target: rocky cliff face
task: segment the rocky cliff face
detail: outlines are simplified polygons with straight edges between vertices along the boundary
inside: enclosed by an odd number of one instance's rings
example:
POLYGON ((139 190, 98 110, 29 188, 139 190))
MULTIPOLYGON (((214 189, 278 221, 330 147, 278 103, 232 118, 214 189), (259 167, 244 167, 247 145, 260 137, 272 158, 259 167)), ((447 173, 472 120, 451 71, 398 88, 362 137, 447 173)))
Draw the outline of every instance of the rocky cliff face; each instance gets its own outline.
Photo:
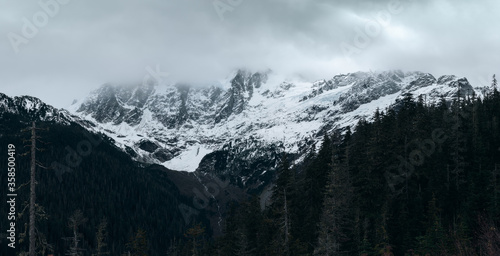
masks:
POLYGON ((51 121, 65 124, 69 124, 73 119, 68 111, 64 110, 59 110, 43 102, 39 99, 34 97, 29 96, 13 97, 11 98, 4 94, 0 93, 0 117, 10 114, 19 115, 29 120, 51 121))
POLYGON ((308 82, 280 79, 271 72, 251 72, 240 70, 227 82, 207 87, 197 87, 184 84, 123 86, 105 85, 71 107, 73 113, 96 124, 93 129, 104 133, 115 140, 116 144, 138 161, 161 164, 173 170, 225 173, 237 172, 241 174, 237 182, 241 184, 249 182, 258 184, 254 177, 265 174, 267 169, 275 165, 275 158, 283 151, 294 153, 300 158, 325 132, 355 125, 360 118, 370 118, 377 108, 384 110, 408 93, 412 93, 415 97, 422 95, 428 104, 436 103, 442 99, 451 100, 459 95, 463 97, 481 91, 472 87, 466 79, 453 76, 443 76, 436 78, 429 73, 392 71, 374 73, 364 72, 337 75, 330 79, 308 82))

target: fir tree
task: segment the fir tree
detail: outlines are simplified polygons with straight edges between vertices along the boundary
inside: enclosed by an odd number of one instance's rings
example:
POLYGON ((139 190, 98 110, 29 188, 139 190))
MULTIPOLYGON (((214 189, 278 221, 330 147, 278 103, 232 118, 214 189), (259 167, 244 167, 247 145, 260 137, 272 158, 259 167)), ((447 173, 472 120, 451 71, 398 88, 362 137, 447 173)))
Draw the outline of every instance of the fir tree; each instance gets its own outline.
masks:
POLYGON ((82 240, 82 236, 83 236, 79 231, 79 227, 85 224, 88 220, 89 219, 85 218, 81 210, 76 210, 70 218, 69 217, 68 226, 72 232, 72 236, 66 239, 70 241, 71 244, 69 249, 67 252, 67 254, 72 256, 83 255, 82 240))
POLYGON ((497 85, 498 85, 496 77, 496 76, 494 73, 492 80, 492 88, 493 90, 497 90, 497 85))
POLYGON ((290 169, 289 163, 286 154, 283 155, 278 171, 278 177, 273 191, 271 208, 274 217, 277 221, 277 232, 275 240, 275 248, 280 255, 290 255, 290 251, 292 224, 292 212, 290 207, 294 193, 295 178, 294 171, 290 169))
POLYGON ((139 228, 133 237, 132 237, 127 245, 129 249, 129 254, 133 256, 147 256, 148 254, 148 241, 146 235, 146 231, 141 228, 139 228))
POLYGON ((349 227, 353 225, 350 220, 351 215, 350 213, 352 196, 352 192, 351 182, 349 176, 349 172, 346 164, 340 163, 339 159, 332 160, 332 167, 330 172, 326 189, 325 198, 323 202, 323 210, 321 220, 319 224, 319 233, 318 242, 313 255, 341 255, 342 244, 349 240, 349 227))
POLYGON ((191 255, 194 256, 200 255, 200 250, 199 248, 202 241, 201 239, 205 232, 205 228, 200 224, 197 224, 190 228, 186 231, 185 236, 190 239, 191 245, 191 255))
POLYGON ((107 243, 105 241, 107 237, 107 220, 104 216, 104 218, 102 218, 97 230, 96 235, 96 251, 95 256, 107 255, 110 253, 105 251, 103 249, 107 247, 107 243))

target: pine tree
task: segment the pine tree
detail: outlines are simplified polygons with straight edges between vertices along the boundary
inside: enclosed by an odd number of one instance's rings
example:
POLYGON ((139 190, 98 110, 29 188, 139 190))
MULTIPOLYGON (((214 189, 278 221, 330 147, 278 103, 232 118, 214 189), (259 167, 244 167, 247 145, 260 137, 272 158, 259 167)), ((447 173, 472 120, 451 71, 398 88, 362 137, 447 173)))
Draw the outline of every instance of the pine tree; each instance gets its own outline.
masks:
POLYGON ((25 145, 26 147, 30 146, 30 151, 21 155, 24 156, 29 154, 31 155, 30 164, 30 181, 19 186, 16 190, 19 190, 23 187, 28 184, 30 185, 29 201, 26 206, 18 215, 18 218, 21 219, 26 209, 29 209, 29 216, 28 225, 25 225, 25 231, 20 234, 19 243, 23 243, 27 235, 29 243, 27 253, 22 250, 20 254, 31 255, 35 255, 39 253, 45 254, 48 251, 53 251, 53 247, 52 244, 48 243, 46 236, 41 232, 37 226, 37 222, 41 220, 47 220, 49 215, 45 212, 45 208, 41 205, 36 203, 36 186, 38 183, 36 178, 37 174, 37 167, 47 169, 37 160, 36 153, 38 151, 45 151, 37 147, 37 142, 39 142, 41 137, 37 134, 37 130, 45 130, 36 127, 36 123, 31 121, 31 127, 21 130, 23 132, 30 132, 31 136, 29 140, 25 140, 25 142, 30 142, 30 145, 25 145))
POLYGON ((102 218, 97 230, 96 235, 96 251, 95 256, 108 255, 109 253, 110 252, 105 252, 103 251, 106 246, 107 248, 107 244, 105 242, 107 235, 107 220, 104 216, 104 218, 102 218))
POLYGON ((130 238, 129 242, 126 246, 130 249, 129 250, 128 254, 132 256, 147 256, 148 254, 148 241, 146 235, 146 231, 141 228, 139 228, 136 233, 134 237, 130 238))
POLYGON ((497 90, 497 85, 498 85, 496 77, 496 76, 494 73, 492 80, 492 88, 493 90, 497 90))
POLYGON ((491 256, 495 255, 500 255, 500 231, 492 220, 488 219, 483 216, 478 217, 479 231, 479 236, 480 250, 482 253, 482 255, 486 255, 491 256))
POLYGON ((312 252, 316 243, 318 233, 317 232, 317 226, 321 218, 321 211, 323 204, 324 195, 331 163, 333 148, 333 144, 329 136, 325 135, 320 149, 315 159, 306 167, 303 185, 303 194, 301 200, 301 207, 303 210, 303 221, 299 239, 304 242, 310 245, 309 251, 312 252))
POLYGON ((179 256, 180 252, 179 251, 179 243, 175 237, 174 238, 170 243, 170 245, 167 251, 167 256, 179 256))
POLYGON ((79 227, 86 223, 88 219, 83 216, 83 214, 80 210, 76 210, 73 214, 73 215, 69 217, 68 226, 71 230, 72 232, 72 236, 68 238, 64 238, 72 243, 71 244, 69 249, 67 252, 67 254, 72 256, 83 255, 83 248, 81 248, 81 239, 82 235, 79 231, 79 227))
POLYGON ((237 234, 238 238, 236 246, 234 249, 234 254, 237 256, 249 256, 254 255, 256 248, 251 248, 248 237, 246 234, 246 230, 242 229, 238 229, 237 234))
POLYGON ((323 204, 323 210, 321 220, 319 224, 319 233, 318 242, 313 255, 323 255, 327 256, 334 255, 341 255, 341 248, 343 243, 349 239, 347 230, 352 224, 350 221, 350 211, 351 207, 350 203, 352 199, 352 188, 347 165, 340 162, 337 158, 332 161, 332 169, 329 174, 328 182, 326 189, 325 198, 323 204))
POLYGON ((271 207, 273 216, 277 222, 278 227, 275 240, 275 248, 280 255, 290 255, 290 251, 292 224, 292 212, 290 207, 292 202, 291 198, 294 193, 295 178, 294 171, 290 169, 289 163, 286 154, 283 155, 278 172, 278 178, 275 187, 273 188, 272 203, 271 207))
POLYGON ((29 221, 30 225, 29 234, 29 242, 30 240, 29 249, 29 256, 35 256, 36 254, 35 249, 36 251, 35 240, 35 206, 36 194, 35 190, 36 184, 36 144, 37 139, 35 122, 32 122, 32 126, 31 130, 32 134, 31 139, 31 169, 30 192, 30 207, 29 221))
POLYGON ((190 255, 195 256, 200 255, 199 248, 200 244, 199 243, 201 242, 200 239, 203 235, 205 233, 205 229, 201 224, 197 224, 190 228, 188 229, 185 234, 186 237, 189 238, 192 246, 191 252, 192 254, 190 255))
POLYGON ((442 225, 440 214, 440 210, 437 205, 437 200, 434 194, 432 198, 428 204, 427 221, 426 225, 427 229, 426 235, 417 239, 420 241, 420 246, 423 253, 437 254, 441 254, 445 252, 446 239, 446 235, 442 225))

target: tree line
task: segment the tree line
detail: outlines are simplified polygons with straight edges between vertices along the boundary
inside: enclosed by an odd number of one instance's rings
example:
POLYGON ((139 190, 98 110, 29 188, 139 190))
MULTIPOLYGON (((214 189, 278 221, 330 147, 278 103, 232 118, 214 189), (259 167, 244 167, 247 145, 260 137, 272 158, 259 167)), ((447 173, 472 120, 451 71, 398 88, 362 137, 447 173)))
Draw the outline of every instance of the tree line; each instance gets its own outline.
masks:
MULTIPOLYGON (((270 203, 263 208, 258 193, 248 200, 233 203, 224 221, 224 235, 214 238, 203 214, 188 227, 177 206, 193 199, 181 195, 175 184, 161 170, 146 167, 134 162, 110 142, 95 148, 92 153, 60 178, 49 170, 39 170, 37 175, 36 232, 38 253, 63 255, 274 255, 500 255, 500 180, 500 94, 496 88, 482 98, 458 94, 451 103, 443 98, 436 104, 428 104, 423 97, 407 94, 391 108, 376 111, 370 121, 362 120, 354 127, 325 134, 319 147, 313 147, 300 165, 291 154, 284 153, 277 169, 270 203)), ((68 127, 52 123, 43 123, 39 126, 50 128, 43 139, 53 145, 37 155, 37 161, 47 166, 68 154, 65 145, 75 145, 86 138, 87 131, 75 124, 68 127)), ((23 145, 23 135, 17 133, 29 122, 9 113, 2 115, 2 123, 13 124, 3 129, 2 140, 9 137, 9 143, 23 145)), ((26 240, 28 228, 24 226, 20 232, 20 253, 26 252, 29 246, 26 240)), ((29 190, 19 187, 19 200, 28 202, 29 190)), ((20 169, 29 169, 29 161, 18 161, 20 169)), ((29 179, 20 175, 18 184, 26 184, 29 179)), ((23 211, 19 213, 20 222, 28 220, 23 211)), ((19 206, 26 210, 27 203, 19 206)))
POLYGON ((408 93, 392 107, 383 111, 377 110, 371 121, 361 120, 353 130, 349 128, 325 135, 319 149, 312 149, 302 165, 294 165, 291 155, 284 154, 278 169, 270 205, 262 209, 257 196, 247 201, 234 204, 225 221, 225 234, 219 238, 202 240, 200 235, 195 243, 188 240, 171 251, 171 255, 388 255, 500 255, 500 123, 500 95, 496 87, 482 98, 460 94, 451 102, 442 99, 436 104, 427 104, 423 97, 408 93))

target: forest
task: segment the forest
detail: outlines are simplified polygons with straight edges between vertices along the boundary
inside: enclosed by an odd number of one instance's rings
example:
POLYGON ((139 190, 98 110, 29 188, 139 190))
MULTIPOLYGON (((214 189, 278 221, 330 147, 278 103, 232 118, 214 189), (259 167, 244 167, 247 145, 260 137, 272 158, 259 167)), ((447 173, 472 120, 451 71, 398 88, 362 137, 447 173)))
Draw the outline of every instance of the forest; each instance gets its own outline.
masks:
MULTIPOLYGON (((376 111, 370 121, 362 120, 354 127, 325 134, 321 144, 311 150, 302 163, 297 164, 294 155, 283 153, 275 177, 270 202, 263 209, 257 192, 244 199, 231 202, 223 223, 223 235, 214 236, 206 217, 202 214, 187 224, 178 205, 191 203, 192 198, 181 194, 177 185, 161 170, 136 163, 106 140, 64 172, 57 174, 50 168, 39 168, 37 179, 37 250, 40 255, 212 255, 364 255, 500 255, 500 123, 500 93, 495 89, 484 97, 457 97, 452 103, 443 98, 438 104, 428 104, 423 97, 407 94, 391 108, 376 111)), ((52 123, 39 123, 41 152, 37 156, 38 164, 54 167, 53 162, 62 163, 70 150, 62 145, 75 145, 94 136, 75 124, 68 127, 52 123)), ((18 132, 26 128, 26 117, 4 114, 2 118, 2 145, 8 142, 19 146, 19 169, 29 170, 29 154, 22 156, 20 151, 30 135, 18 132)), ((19 189, 19 244, 16 255, 27 255, 28 246, 27 227, 27 213, 28 185, 19 189)), ((27 184, 29 177, 20 175, 18 184, 27 184)), ((14 255, 7 247, 2 246, 2 255, 14 255)), ((7 216, 7 208, 1 207, 1 216, 7 216)), ((3 185, 7 176, 4 172, 0 177, 3 185)), ((6 224, 5 218, 1 220, 3 228, 6 224)))
MULTIPOLYGON (((179 208, 179 204, 191 202, 191 198, 180 195, 176 185, 168 178, 165 172, 145 166, 133 161, 128 155, 117 148, 104 137, 101 142, 97 135, 90 133, 77 124, 63 125, 53 122, 37 122, 37 146, 36 159, 37 163, 36 178, 36 247, 37 255, 120 255, 131 250, 147 238, 147 248, 149 255, 159 255, 168 248, 169 241, 177 236, 181 236, 187 227, 179 208), (78 147, 83 142, 91 142, 91 149, 81 151, 78 147), (79 158, 69 152, 84 152, 79 158)), ((17 245, 14 250, 6 245, 7 240, 3 237, 0 249, 0 255, 27 255, 29 242, 28 236, 30 180, 30 148, 24 146, 30 144, 29 124, 33 117, 4 113, 1 119, 1 145, 6 145, 0 151, 7 153, 7 144, 16 144, 16 163, 17 203, 16 207, 17 245)), ((7 171, 0 174, 0 184, 7 184, 7 171)), ((0 219, 3 233, 8 224, 6 217, 0 219)), ((1 206, 0 216, 7 216, 8 207, 1 206)), ((7 157, 0 159, 0 165, 7 166, 7 157)), ((198 219, 203 223, 203 217, 198 219)))
POLYGON ((384 111, 377 110, 372 121, 361 120, 354 128, 325 135, 320 148, 311 150, 303 165, 293 166, 287 154, 283 155, 273 190, 272 203, 262 211, 257 197, 232 206, 225 223, 225 234, 213 240, 204 234, 203 224, 193 225, 185 234, 188 239, 172 245, 169 255, 411 255, 500 255, 500 181, 500 94, 496 89, 482 99, 475 97, 458 97, 452 102, 446 102, 443 98, 438 104, 427 104, 422 96, 415 97, 409 93, 393 107, 384 111))

